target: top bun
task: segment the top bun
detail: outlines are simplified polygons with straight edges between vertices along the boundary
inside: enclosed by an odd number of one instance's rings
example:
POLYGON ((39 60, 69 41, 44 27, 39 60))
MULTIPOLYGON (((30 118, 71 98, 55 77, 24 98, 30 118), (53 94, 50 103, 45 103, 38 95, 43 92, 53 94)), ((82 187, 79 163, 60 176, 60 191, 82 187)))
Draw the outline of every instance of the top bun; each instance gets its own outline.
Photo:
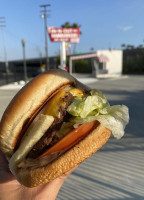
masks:
POLYGON ((82 87, 82 85, 74 78, 68 73, 66 71, 60 70, 52 70, 47 72, 46 72, 38 76, 31 81, 20 90, 12 100, 5 111, 1 120, 0 127, 0 147, 3 153, 9 158, 12 156, 19 134, 23 128, 24 128, 26 123, 35 115, 38 110, 40 111, 41 107, 43 104, 60 90, 65 87, 68 86, 82 87))

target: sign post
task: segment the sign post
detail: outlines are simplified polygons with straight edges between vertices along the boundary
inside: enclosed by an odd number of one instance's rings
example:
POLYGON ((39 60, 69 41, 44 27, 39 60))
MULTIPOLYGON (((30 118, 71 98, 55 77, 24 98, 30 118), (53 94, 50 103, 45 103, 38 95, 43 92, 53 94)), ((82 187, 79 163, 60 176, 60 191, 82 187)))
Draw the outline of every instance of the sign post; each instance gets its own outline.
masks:
POLYGON ((61 62, 61 68, 65 70, 66 64, 66 53, 65 42, 63 42, 65 41, 61 42, 61 47, 60 56, 61 60, 60 58, 61 62))
POLYGON ((48 31, 50 39, 53 42, 61 42, 61 49, 60 47, 61 51, 60 55, 61 61, 61 68, 64 69, 65 69, 66 65, 66 51, 65 42, 76 43, 80 42, 79 41, 80 32, 80 28, 62 28, 48 27, 48 31))

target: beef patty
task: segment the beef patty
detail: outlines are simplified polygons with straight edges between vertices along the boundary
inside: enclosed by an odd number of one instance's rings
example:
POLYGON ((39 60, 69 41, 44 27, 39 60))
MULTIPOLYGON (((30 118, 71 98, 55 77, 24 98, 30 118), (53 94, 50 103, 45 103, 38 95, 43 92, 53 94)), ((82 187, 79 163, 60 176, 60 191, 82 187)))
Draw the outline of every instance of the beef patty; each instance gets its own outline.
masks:
POLYGON ((63 119, 66 115, 66 111, 67 109, 74 97, 73 96, 70 92, 67 92, 66 96, 63 99, 64 103, 65 101, 65 106, 61 106, 59 109, 59 113, 60 113, 58 118, 56 118, 45 134, 42 137, 34 146, 32 150, 31 150, 27 156, 28 158, 32 158, 34 159, 41 155, 44 151, 50 147, 56 142, 56 138, 55 137, 56 133, 60 128, 63 122, 63 119))

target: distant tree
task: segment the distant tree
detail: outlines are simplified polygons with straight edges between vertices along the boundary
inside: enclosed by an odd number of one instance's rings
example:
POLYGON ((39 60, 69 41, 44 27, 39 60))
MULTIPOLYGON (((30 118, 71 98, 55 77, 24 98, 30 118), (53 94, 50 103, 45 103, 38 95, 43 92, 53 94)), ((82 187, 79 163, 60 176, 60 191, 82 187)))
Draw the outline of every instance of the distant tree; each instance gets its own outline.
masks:
POLYGON ((90 51, 93 52, 94 50, 93 46, 92 48, 91 46, 90 51))
POLYGON ((126 47, 126 44, 122 44, 121 47, 124 48, 126 47))
POLYGON ((133 45, 128 45, 127 44, 126 49, 135 49, 135 46, 133 45))
POLYGON ((90 68, 89 67, 88 60, 76 60, 73 62, 73 66, 75 73, 90 73, 90 68))
MULTIPOLYGON (((80 25, 76 23, 70 24, 70 22, 66 22, 60 26, 63 28, 81 28, 81 25, 80 25)), ((82 33, 83 32, 79 33, 82 34, 82 33)))
POLYGON ((144 51, 143 49, 141 55, 137 54, 137 58, 136 56, 137 60, 138 67, 137 68, 137 72, 140 74, 144 73, 144 51))
POLYGON ((140 49, 144 48, 142 44, 141 44, 136 47, 139 49, 140 49))
POLYGON ((127 45, 123 43, 122 45, 121 43, 121 47, 124 49, 140 49, 144 48, 144 45, 143 44, 139 44, 136 48, 134 45, 127 44, 127 45))
POLYGON ((71 27, 70 23, 69 22, 65 22, 65 24, 62 24, 61 27, 63 28, 67 28, 71 27))
MULTIPOLYGON (((124 52, 123 69, 123 73, 129 73, 131 74, 135 73, 140 74, 144 74, 144 44, 140 44, 137 46, 136 46, 129 44, 124 44, 124 43, 120 46, 122 47, 124 52)), ((144 40, 143 41, 144 43, 144 40)))

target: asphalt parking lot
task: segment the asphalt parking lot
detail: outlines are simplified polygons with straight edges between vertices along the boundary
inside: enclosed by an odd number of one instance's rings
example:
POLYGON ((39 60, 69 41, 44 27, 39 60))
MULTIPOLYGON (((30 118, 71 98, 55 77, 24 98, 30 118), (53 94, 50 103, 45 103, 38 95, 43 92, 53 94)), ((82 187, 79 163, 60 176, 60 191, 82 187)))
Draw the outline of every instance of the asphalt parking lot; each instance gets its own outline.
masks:
MULTIPOLYGON (((128 106, 130 111, 130 122, 126 129, 125 136, 121 140, 117 140, 112 137, 111 138, 104 147, 91 157, 80 165, 69 177, 65 182, 62 187, 57 197, 57 200, 144 200, 144 120, 143 116, 144 110, 144 76, 131 76, 115 79, 102 79, 98 81, 89 83, 87 84, 92 88, 96 88, 102 90, 105 95, 108 99, 111 105, 118 104, 124 104, 128 106)), ((10 100, 18 90, 12 89, 0 89, 0 118, 4 110, 10 100)))

